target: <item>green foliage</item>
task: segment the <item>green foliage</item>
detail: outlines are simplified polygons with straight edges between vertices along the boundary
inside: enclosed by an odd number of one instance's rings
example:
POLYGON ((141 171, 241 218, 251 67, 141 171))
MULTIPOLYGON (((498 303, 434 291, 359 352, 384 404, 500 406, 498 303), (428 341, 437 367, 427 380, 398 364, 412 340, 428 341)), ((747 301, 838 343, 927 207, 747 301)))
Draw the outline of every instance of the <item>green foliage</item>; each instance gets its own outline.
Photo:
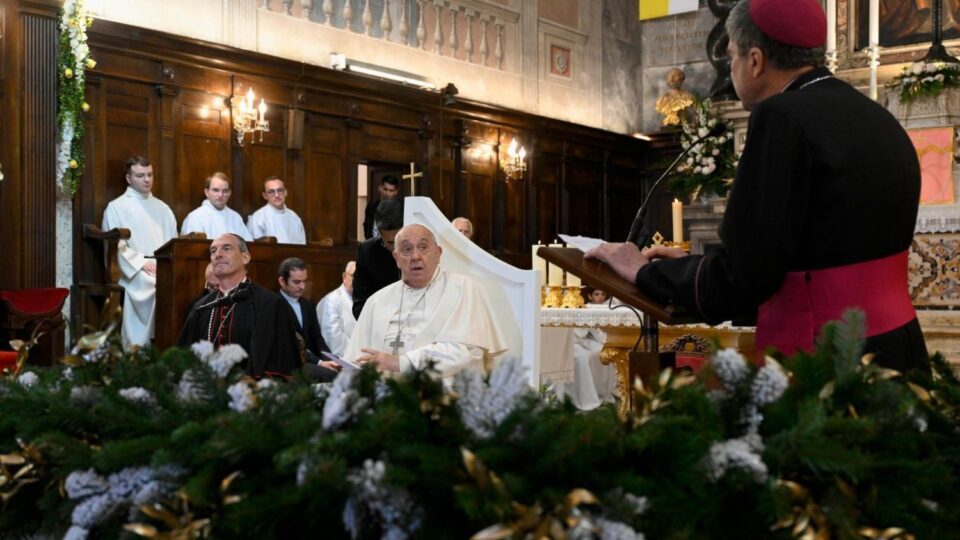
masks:
MULTIPOLYGON (((896 374, 861 359, 863 318, 850 314, 844 323, 827 327, 814 353, 799 355, 783 363, 792 378, 784 396, 761 410, 762 458, 770 474, 762 481, 736 468, 713 480, 707 458, 716 444, 743 436, 742 416, 750 391, 721 391, 707 369, 697 381, 674 374, 636 398, 644 412, 622 418, 612 406, 581 413, 568 402, 540 400, 533 390, 519 399, 489 438, 474 434, 463 419, 457 397, 423 371, 384 381, 372 370, 361 371, 351 385, 360 403, 336 427, 324 428, 324 407, 344 400, 336 387, 324 389, 299 379, 266 387, 245 379, 238 368, 220 378, 208 363, 183 350, 150 351, 65 369, 34 370, 39 380, 30 387, 17 380, 0 380, 0 454, 23 457, 35 467, 16 493, 8 496, 0 516, 0 537, 15 537, 41 532, 63 535, 80 500, 66 497, 61 487, 70 473, 92 469, 104 476, 132 467, 178 465, 180 497, 162 502, 183 528, 208 518, 211 536, 237 538, 349 537, 344 524, 345 503, 357 494, 351 479, 367 463, 384 462, 386 486, 408 496, 422 512, 417 538, 466 538, 498 522, 522 537, 521 516, 571 525, 581 518, 600 518, 625 524, 652 538, 789 538, 799 515, 838 538, 856 538, 861 527, 902 527, 917 538, 957 538, 960 527, 960 382, 939 356, 910 374, 896 374), (241 411, 232 396, 238 388, 250 388, 253 406, 241 411), (570 508, 563 505, 581 487, 596 496, 570 508), (143 388, 152 399, 131 400, 130 388, 143 388)), ((120 538, 128 516, 126 509, 99 523, 89 534, 98 538, 120 538)), ((382 523, 369 518, 360 523, 359 538, 380 538, 382 523)), ((142 515, 137 520, 169 533, 177 528, 142 515)), ((8 478, 0 493, 9 494, 18 481, 8 478)))
POLYGON ((58 163, 58 181, 62 181, 62 189, 72 196, 78 188, 83 172, 85 161, 81 143, 85 125, 82 113, 90 108, 84 99, 85 70, 96 65, 95 61, 89 57, 89 48, 87 44, 86 29, 92 22, 82 0, 66 0, 59 14, 58 71, 58 108, 57 121, 59 134, 58 163))

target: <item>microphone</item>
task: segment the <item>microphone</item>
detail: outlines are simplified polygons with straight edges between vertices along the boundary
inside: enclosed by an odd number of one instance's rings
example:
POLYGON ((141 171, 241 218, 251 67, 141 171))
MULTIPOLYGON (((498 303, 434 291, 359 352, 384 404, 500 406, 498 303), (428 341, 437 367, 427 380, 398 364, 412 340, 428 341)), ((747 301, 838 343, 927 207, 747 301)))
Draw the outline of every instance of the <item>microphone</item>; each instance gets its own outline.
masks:
POLYGON ((636 244, 639 248, 643 249, 644 245, 648 240, 649 234, 644 231, 645 226, 644 222, 650 199, 658 186, 673 170, 677 164, 689 151, 708 138, 718 136, 727 131, 726 125, 722 122, 718 122, 704 135, 697 138, 683 150, 665 170, 655 182, 648 192, 637 212, 630 229, 626 242, 636 244))

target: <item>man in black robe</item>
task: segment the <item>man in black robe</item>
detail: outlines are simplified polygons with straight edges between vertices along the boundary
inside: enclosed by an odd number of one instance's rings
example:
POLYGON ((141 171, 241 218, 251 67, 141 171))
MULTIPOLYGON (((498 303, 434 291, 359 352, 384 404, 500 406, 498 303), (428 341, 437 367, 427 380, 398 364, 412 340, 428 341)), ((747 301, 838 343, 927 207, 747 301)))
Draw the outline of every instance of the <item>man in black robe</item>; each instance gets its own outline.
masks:
POLYGON ((379 205, 382 201, 398 199, 400 190, 400 180, 397 176, 391 175, 385 175, 380 181, 378 189, 379 199, 369 201, 365 207, 363 227, 365 239, 369 240, 380 235, 380 226, 376 216, 376 212, 379 205))
POLYGON ((605 244, 586 255, 602 260, 657 301, 679 303, 708 323, 756 318, 758 351, 770 346, 785 354, 811 349, 823 323, 838 318, 846 308, 863 308, 867 321, 866 352, 876 352, 878 363, 906 370, 926 360, 926 348, 908 293, 906 256, 912 240, 919 200, 920 172, 916 152, 902 127, 886 110, 822 67, 825 18, 817 0, 740 0, 726 20, 734 86, 745 108, 751 112, 748 134, 719 234, 723 245, 715 254, 689 257, 679 249, 653 248, 641 252, 634 244, 605 244))
POLYGON ((220 282, 218 290, 210 293, 195 305, 182 329, 178 343, 179 347, 187 347, 201 340, 211 341, 216 349, 228 344, 238 344, 249 354, 243 367, 249 375, 256 377, 293 374, 300 366, 291 311, 279 295, 250 281, 246 274, 246 266, 251 259, 247 243, 237 235, 227 233, 212 241, 210 252, 214 273, 220 282))
POLYGON ((355 318, 359 318, 366 300, 376 292, 400 279, 400 271, 393 257, 394 240, 397 233, 403 226, 403 202, 401 198, 382 200, 376 211, 376 219, 380 226, 380 236, 368 239, 359 245, 353 284, 353 303, 352 310, 355 318))

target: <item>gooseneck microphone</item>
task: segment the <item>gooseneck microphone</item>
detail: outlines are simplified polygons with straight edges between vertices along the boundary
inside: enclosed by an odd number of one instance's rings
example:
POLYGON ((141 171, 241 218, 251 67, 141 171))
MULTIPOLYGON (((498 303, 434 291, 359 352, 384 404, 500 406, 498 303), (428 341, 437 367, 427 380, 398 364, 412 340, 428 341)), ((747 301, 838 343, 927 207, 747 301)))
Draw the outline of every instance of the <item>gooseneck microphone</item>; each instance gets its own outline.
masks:
POLYGON ((644 220, 647 212, 650 199, 659 184, 669 175, 680 160, 692 149, 708 138, 718 136, 724 133, 727 129, 726 125, 722 122, 718 122, 705 134, 697 138, 682 151, 665 170, 655 182, 647 193, 639 208, 631 227, 626 242, 632 242, 642 249, 649 238, 649 234, 644 230, 645 226, 644 220))

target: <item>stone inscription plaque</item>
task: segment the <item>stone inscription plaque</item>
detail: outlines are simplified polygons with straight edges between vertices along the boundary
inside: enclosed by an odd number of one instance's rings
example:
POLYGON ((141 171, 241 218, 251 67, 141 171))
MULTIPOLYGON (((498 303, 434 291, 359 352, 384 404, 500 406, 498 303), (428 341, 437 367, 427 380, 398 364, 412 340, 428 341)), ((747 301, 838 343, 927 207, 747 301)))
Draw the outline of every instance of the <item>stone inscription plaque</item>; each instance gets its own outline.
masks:
POLYGON ((706 46, 707 38, 717 20, 707 7, 699 11, 642 22, 643 65, 647 67, 658 66, 670 66, 707 60, 706 46))

